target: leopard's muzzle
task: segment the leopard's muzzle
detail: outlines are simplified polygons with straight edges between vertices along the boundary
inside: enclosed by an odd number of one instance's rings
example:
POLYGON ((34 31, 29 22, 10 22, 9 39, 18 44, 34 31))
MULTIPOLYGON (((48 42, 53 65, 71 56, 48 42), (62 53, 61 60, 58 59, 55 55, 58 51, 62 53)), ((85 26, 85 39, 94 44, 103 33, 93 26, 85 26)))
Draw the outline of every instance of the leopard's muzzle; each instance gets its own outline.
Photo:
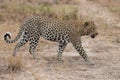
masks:
POLYGON ((99 34, 97 33, 94 34, 93 35, 92 33, 91 38, 94 38, 99 34))

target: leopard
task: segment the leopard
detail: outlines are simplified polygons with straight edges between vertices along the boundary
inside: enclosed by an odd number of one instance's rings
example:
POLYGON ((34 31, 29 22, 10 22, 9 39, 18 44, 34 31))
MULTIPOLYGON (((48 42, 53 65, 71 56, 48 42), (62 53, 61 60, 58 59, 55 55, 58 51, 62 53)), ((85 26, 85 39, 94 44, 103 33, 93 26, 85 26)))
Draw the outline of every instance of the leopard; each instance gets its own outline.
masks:
POLYGON ((24 22, 20 25, 20 29, 17 35, 14 39, 11 39, 12 35, 10 32, 6 32, 4 35, 4 41, 9 44, 10 43, 14 43, 18 41, 18 42, 15 47, 13 51, 13 56, 15 57, 18 50, 24 45, 28 42, 29 42, 29 52, 33 57, 34 60, 36 57, 36 48, 38 44, 40 38, 44 38, 45 39, 53 42, 57 42, 58 44, 58 53, 57 57, 58 61, 62 61, 62 55, 68 43, 72 43, 73 46, 83 59, 83 60, 89 64, 94 64, 92 63, 91 63, 82 45, 81 38, 83 36, 90 36, 91 38, 95 38, 98 34, 97 27, 93 20, 89 21, 91 20, 84 21, 80 20, 72 20, 68 21, 56 19, 45 17, 47 16, 32 16, 23 21, 24 22))

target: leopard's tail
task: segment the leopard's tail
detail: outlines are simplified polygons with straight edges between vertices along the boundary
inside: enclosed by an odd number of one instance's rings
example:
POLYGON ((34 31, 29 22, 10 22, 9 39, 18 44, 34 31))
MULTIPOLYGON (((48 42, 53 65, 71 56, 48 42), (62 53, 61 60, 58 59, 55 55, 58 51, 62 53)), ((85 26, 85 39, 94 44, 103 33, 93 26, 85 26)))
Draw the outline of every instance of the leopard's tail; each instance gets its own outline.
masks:
POLYGON ((7 43, 14 43, 15 42, 21 37, 24 30, 23 27, 21 27, 16 37, 12 40, 10 40, 12 35, 11 34, 10 32, 6 32, 4 36, 4 41, 7 43))

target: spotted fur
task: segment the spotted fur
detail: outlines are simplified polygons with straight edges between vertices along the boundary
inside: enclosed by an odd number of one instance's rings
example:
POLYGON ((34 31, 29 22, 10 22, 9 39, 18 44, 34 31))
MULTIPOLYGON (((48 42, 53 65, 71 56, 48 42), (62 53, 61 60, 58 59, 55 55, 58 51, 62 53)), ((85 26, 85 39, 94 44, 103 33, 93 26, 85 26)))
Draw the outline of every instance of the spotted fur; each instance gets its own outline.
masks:
POLYGON ((42 37, 48 40, 52 41, 57 42, 59 43, 58 56, 58 60, 61 60, 62 54, 64 50, 68 43, 72 43, 75 48, 78 52, 83 58, 85 61, 89 61, 88 58, 88 57, 84 50, 82 46, 81 37, 82 36, 86 36, 84 35, 91 36, 93 38, 97 36, 98 34, 97 29, 96 31, 96 26, 93 21, 82 22, 80 21, 67 21, 69 22, 64 21, 56 20, 45 17, 37 16, 33 16, 35 17, 28 18, 27 21, 26 19, 22 25, 21 24, 20 30, 18 34, 15 38, 16 39, 10 40, 9 40, 11 37, 9 33, 8 33, 4 35, 4 39, 6 42, 7 43, 13 43, 17 41, 19 38, 20 40, 17 44, 14 50, 13 55, 14 57, 16 54, 17 50, 29 41, 30 46, 29 49, 30 54, 34 55, 33 56, 34 59, 35 57, 35 50, 38 44, 39 38, 42 37))

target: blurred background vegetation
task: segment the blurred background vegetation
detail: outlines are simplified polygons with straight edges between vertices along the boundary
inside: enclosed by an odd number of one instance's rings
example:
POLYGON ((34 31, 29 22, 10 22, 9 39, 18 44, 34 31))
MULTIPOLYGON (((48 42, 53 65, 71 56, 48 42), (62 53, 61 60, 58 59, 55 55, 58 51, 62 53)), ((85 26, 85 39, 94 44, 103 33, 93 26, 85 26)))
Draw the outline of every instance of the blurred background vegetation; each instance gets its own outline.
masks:
MULTIPOLYGON (((77 12, 81 9, 78 9, 78 8, 80 4, 79 4, 81 0, 0 0, 0 22, 12 21, 19 22, 23 21, 23 19, 25 19, 27 17, 35 15, 41 15, 50 17, 55 18, 57 18, 63 20, 77 19, 80 13, 77 12)), ((102 5, 103 7, 107 7, 109 11, 110 11, 120 16, 120 0, 87 0, 95 3, 98 3, 102 5)), ((85 5, 87 5, 86 3, 85 5)), ((96 13, 98 13, 97 11, 96 13)))
POLYGON ((10 20, 19 22, 20 21, 29 16, 36 15, 40 15, 56 18, 58 18, 62 20, 75 19, 77 18, 77 10, 76 3, 77 5, 77 0, 0 0, 0 22, 4 22, 10 20))

